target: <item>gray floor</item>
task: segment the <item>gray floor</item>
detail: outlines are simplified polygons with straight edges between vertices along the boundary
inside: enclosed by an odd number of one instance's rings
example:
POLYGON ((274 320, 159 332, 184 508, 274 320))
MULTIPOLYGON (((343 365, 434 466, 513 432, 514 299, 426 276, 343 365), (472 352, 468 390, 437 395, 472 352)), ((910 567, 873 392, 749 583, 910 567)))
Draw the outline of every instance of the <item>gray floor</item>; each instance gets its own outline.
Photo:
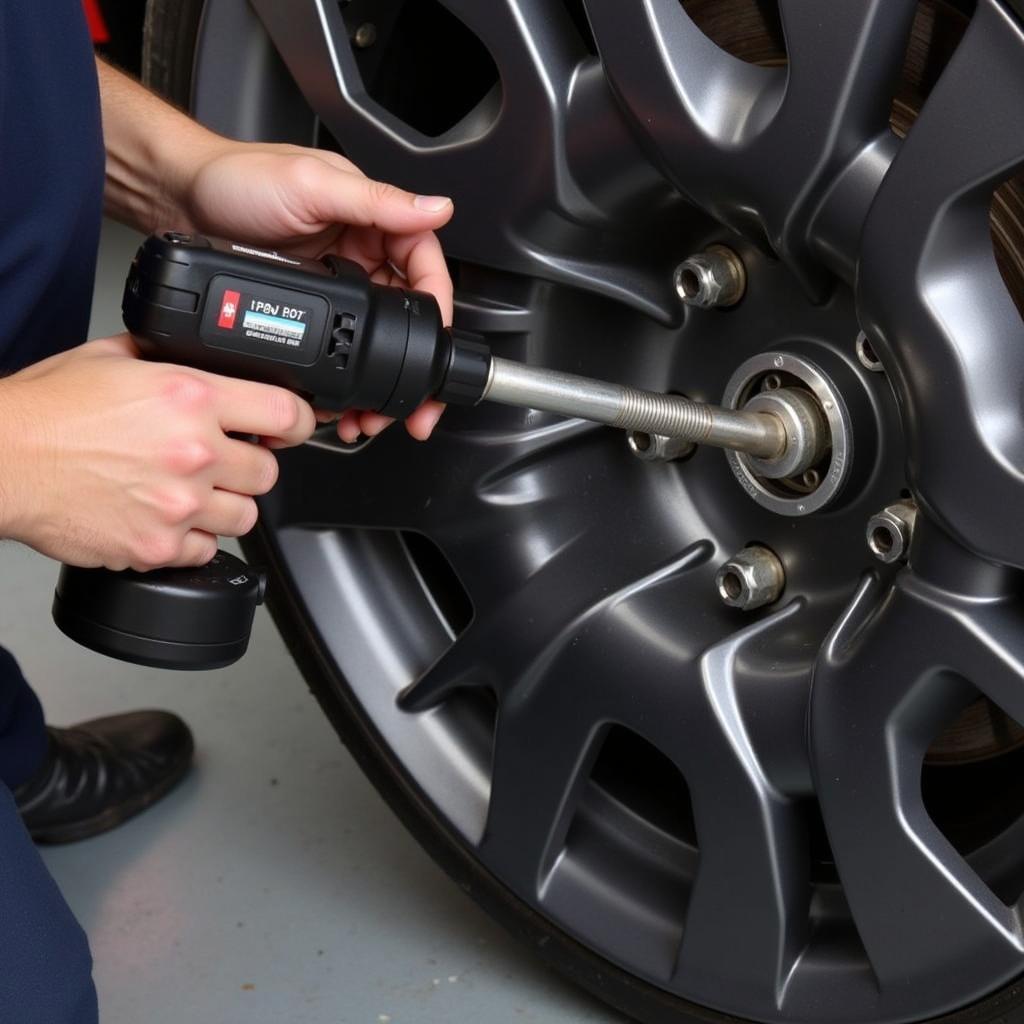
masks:
MULTIPOLYGON (((401 828, 341 746, 308 693, 267 616, 260 614, 250 655, 237 665, 215 673, 173 675, 114 663, 76 647, 53 628, 48 611, 57 567, 29 550, 5 543, 0 546, 0 636, 16 652, 56 724, 143 706, 167 707, 187 717, 196 734, 200 751, 195 774, 162 804, 115 832, 80 844, 46 851, 45 859, 91 937, 104 1024, 235 1024, 334 1024, 469 1021, 620 1021, 545 970, 458 891, 401 828)), ((120 287, 134 241, 127 231, 106 231, 93 335, 119 330, 120 287)))

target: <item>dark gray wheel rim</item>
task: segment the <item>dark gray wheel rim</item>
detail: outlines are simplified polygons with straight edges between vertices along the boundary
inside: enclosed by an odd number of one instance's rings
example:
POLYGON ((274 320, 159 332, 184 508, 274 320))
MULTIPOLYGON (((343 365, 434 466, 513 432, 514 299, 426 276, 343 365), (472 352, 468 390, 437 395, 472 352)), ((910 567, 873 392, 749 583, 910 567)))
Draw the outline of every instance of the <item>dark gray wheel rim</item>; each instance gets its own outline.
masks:
POLYGON ((905 140, 891 133, 888 114, 917 4, 914 0, 842 0, 779 0, 789 68, 763 68, 729 57, 701 32, 676 0, 584 0, 597 55, 564 4, 547 0, 443 0, 490 50, 501 85, 440 138, 417 133, 369 97, 337 2, 251 0, 262 29, 241 0, 209 3, 198 53, 195 105, 202 118, 235 135, 312 139, 309 109, 367 172, 423 192, 454 193, 459 213, 443 241, 460 266, 459 327, 481 333, 500 354, 716 401, 736 366, 762 350, 792 351, 820 366, 841 389, 855 424, 855 464, 841 502, 795 523, 757 506, 740 491, 721 453, 704 451, 674 466, 638 463, 613 431, 502 408, 449 413, 435 442, 418 449, 396 430, 354 452, 320 440, 282 460, 282 483, 264 511, 308 609, 343 675, 404 767, 490 871, 527 902, 592 949, 660 988, 723 1012, 766 1021, 918 1020, 967 1006, 1023 973, 1021 822, 1009 821, 969 854, 955 848, 926 808, 920 779, 929 742, 979 694, 1024 723, 1024 633, 1018 568, 1023 568, 1024 326, 996 266, 987 220, 993 187, 1024 168, 1024 31, 1005 3, 983 0, 905 140), (695 833, 654 820, 593 782, 590 772, 613 726, 643 737, 687 785, 695 833), (733 312, 683 312, 671 286, 674 265, 709 242, 726 242, 744 257, 751 287, 733 312), (715 567, 752 539, 771 546, 789 569, 779 604, 746 617, 716 600, 715 567), (923 508, 911 564, 900 570, 873 565, 862 540, 865 522, 907 487, 923 508), (445 554, 473 605, 472 621, 458 636, 406 538, 424 534, 445 554), (820 805, 831 854, 814 854, 807 808, 820 805), (854 352, 862 328, 888 373, 865 371, 854 352), (492 752, 486 706, 498 705, 492 752))

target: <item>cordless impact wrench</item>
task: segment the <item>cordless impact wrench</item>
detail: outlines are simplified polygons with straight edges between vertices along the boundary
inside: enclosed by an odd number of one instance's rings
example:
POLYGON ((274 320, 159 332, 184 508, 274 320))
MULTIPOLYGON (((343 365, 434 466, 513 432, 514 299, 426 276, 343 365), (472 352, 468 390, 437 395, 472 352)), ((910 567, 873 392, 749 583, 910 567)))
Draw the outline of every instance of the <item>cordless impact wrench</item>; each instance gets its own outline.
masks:
MULTIPOLYGON (((126 283, 122 307, 125 324, 146 358, 185 365, 228 376, 282 386, 302 395, 318 408, 374 410, 401 420, 431 396, 447 403, 474 405, 485 400, 587 419, 616 427, 742 450, 766 461, 782 457, 787 447, 786 430, 778 418, 768 413, 728 409, 526 365, 492 356, 486 347, 446 330, 434 297, 411 289, 374 284, 359 265, 330 255, 319 261, 201 236, 171 232, 149 237, 136 253, 126 283)), ((178 669, 208 669, 230 664, 245 653, 255 611, 264 596, 265 575, 221 550, 206 567, 134 572, 62 566, 52 610, 56 624, 72 639, 102 653, 139 664, 178 669)))

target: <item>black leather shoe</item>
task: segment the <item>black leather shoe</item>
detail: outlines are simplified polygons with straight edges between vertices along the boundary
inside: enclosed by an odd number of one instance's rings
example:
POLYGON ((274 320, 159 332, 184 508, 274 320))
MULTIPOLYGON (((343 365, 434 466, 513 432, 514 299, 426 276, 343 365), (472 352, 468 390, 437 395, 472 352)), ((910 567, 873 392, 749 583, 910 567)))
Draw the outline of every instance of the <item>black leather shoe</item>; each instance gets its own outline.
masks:
POLYGON ((63 843, 83 839, 113 828, 163 797, 181 780, 190 766, 194 743, 188 726, 177 716, 164 711, 140 711, 92 720, 70 728, 48 727, 49 751, 45 764, 36 776, 13 793, 24 822, 36 843, 63 843))

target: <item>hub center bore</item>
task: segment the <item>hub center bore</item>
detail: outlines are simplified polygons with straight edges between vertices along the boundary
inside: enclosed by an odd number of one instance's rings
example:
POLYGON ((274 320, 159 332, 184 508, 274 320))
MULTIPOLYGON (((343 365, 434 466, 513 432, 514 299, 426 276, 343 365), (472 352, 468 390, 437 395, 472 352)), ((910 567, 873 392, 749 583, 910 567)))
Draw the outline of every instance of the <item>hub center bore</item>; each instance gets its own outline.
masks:
POLYGON ((836 497, 847 479, 853 455, 853 438, 848 407, 836 387, 820 368, 807 359, 784 352, 763 352, 743 362, 733 375, 726 388, 722 404, 730 408, 773 413, 785 424, 788 445, 782 458, 767 460, 732 451, 726 453, 729 465, 742 487, 755 502, 783 516, 805 516, 822 508, 836 497))

